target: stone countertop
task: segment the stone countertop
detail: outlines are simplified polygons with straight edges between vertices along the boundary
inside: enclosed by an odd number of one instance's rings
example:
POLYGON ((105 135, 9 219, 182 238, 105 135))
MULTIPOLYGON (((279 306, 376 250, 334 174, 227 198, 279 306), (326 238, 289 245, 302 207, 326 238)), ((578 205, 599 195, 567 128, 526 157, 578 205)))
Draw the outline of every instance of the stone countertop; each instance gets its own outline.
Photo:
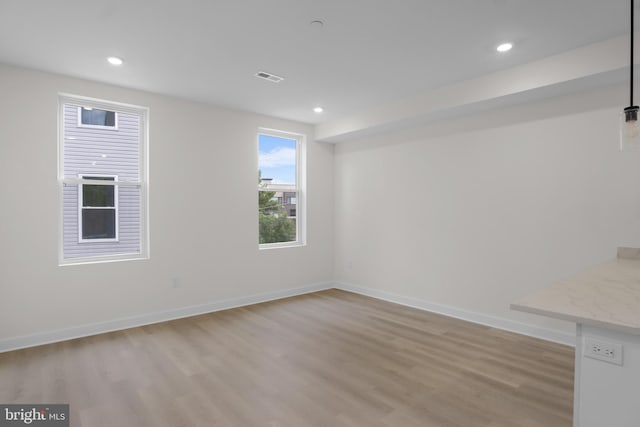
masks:
POLYGON ((640 335, 640 249, 630 248, 619 248, 617 260, 600 265, 512 303, 511 308, 516 310, 627 333, 640 335))

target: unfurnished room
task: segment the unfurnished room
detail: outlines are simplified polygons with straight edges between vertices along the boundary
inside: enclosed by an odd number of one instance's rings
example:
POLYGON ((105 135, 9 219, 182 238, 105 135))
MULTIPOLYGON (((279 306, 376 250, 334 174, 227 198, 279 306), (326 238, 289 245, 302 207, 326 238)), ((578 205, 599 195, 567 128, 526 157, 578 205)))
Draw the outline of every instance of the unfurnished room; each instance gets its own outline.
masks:
POLYGON ((639 427, 640 417, 640 129, 637 87, 638 12, 633 0, 397 0, 236 0, 58 0, 0 0, 0 426, 80 427, 326 427, 639 427))

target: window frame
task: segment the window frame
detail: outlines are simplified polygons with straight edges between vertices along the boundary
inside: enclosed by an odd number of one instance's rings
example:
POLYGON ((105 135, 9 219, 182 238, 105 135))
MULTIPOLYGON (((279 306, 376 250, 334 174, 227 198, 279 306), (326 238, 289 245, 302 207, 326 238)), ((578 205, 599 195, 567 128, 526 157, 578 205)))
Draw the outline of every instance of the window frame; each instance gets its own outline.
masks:
MULTIPOLYGON (((118 183, 118 175, 100 174, 78 174, 78 178, 82 180, 83 184, 78 184, 78 243, 119 242, 119 211, 118 184, 113 184, 114 190, 114 202, 113 206, 97 207, 83 206, 84 185, 100 185, 90 182, 94 178, 102 179, 105 178, 113 178, 113 180, 106 180, 104 181, 118 183), (82 214, 84 209, 113 209, 115 214, 115 238, 86 239, 83 238, 83 216, 82 214)), ((104 184, 108 186, 112 184, 104 184)))
MULTIPOLYGON (((150 112, 148 107, 59 92, 58 97, 58 156, 57 160, 58 178, 58 266, 65 266, 136 260, 145 260, 150 258, 149 181, 149 124, 150 112), (65 178, 64 163, 65 130, 64 123, 64 111, 65 105, 71 105, 79 107, 88 107, 116 112, 116 125, 118 112, 124 112, 138 115, 140 119, 139 154, 139 181, 106 181, 82 179, 78 177, 72 178, 65 178), (65 258, 64 247, 64 186, 69 185, 77 185, 79 193, 83 184, 114 185, 114 198, 118 187, 131 186, 140 188, 140 251, 133 253, 122 252, 117 254, 99 255, 65 258)), ((79 124, 78 127, 87 127, 108 130, 118 130, 109 126, 83 125, 79 124)), ((85 239, 84 243, 101 243, 94 239, 85 239)), ((84 173, 80 175, 107 176, 109 174, 98 174, 84 173)), ((117 227, 116 234, 119 239, 119 221, 116 214, 117 227)), ((107 243, 114 243, 114 239, 108 239, 107 243)), ((115 204, 119 203, 116 198, 115 204)))
MULTIPOLYGON (((255 221, 258 228, 257 233, 259 250, 264 250, 305 246, 307 242, 306 229, 307 225, 306 210, 306 135, 302 134, 290 132, 267 128, 259 128, 256 139, 257 165, 256 172, 260 170, 259 162, 260 158, 259 145, 261 135, 292 140, 296 141, 296 182, 294 191, 287 185, 270 184, 267 190, 262 187, 258 184, 258 191, 296 192, 296 241, 269 243, 259 243, 259 222, 255 221)), ((256 206, 256 215, 258 212, 258 206, 256 206)))
POLYGON ((119 122, 118 119, 118 112, 111 109, 100 108, 91 106, 92 110, 93 108, 97 109, 110 112, 114 112, 114 125, 115 126, 86 124, 82 123, 82 108, 86 109, 87 105, 79 105, 77 109, 78 127, 108 130, 112 130, 117 131, 119 122))

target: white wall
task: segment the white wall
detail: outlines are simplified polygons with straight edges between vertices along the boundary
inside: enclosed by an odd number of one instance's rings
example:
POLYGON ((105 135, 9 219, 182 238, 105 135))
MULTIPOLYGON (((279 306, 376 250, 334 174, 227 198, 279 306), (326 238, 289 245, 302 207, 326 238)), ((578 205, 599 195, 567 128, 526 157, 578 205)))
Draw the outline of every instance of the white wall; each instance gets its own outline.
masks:
POLYGON ((332 278, 332 189, 333 146, 314 142, 310 126, 67 77, 0 65, 0 169, 2 176, 0 183, 0 341, 69 328, 253 295, 330 282, 332 278), (58 267, 57 110, 58 92, 62 92, 150 107, 150 216, 151 256, 150 260, 58 267), (306 134, 308 138, 308 246, 259 252, 257 241, 257 127, 265 127, 306 134), (172 288, 174 278, 178 280, 182 287, 172 288))
POLYGON ((614 258, 617 246, 637 246, 640 242, 640 153, 618 152, 618 115, 626 99, 624 87, 613 87, 594 92, 560 98, 462 118, 430 126, 337 145, 335 151, 335 277, 343 286, 386 298, 569 343, 575 325, 509 310, 509 303, 590 266, 614 258))
POLYGON ((0 65, 0 168, 3 178, 0 182, 0 344, 31 343, 46 337, 48 332, 219 302, 260 294, 284 294, 290 288, 328 284, 333 279, 353 289, 497 325, 553 338, 573 336, 573 325, 509 310, 509 302, 601 261, 615 257, 615 247, 640 245, 640 153, 617 152, 617 116, 626 99, 624 86, 460 118, 455 120, 332 146, 314 142, 310 126, 67 77, 0 65), (150 107, 150 166, 151 256, 150 260, 58 267, 57 92, 69 93, 150 107), (258 251, 255 186, 256 132, 259 126, 303 133, 308 135, 308 245, 304 248, 258 251), (32 341, 18 338, 38 334, 32 341), (171 287, 176 278, 182 287, 171 287))

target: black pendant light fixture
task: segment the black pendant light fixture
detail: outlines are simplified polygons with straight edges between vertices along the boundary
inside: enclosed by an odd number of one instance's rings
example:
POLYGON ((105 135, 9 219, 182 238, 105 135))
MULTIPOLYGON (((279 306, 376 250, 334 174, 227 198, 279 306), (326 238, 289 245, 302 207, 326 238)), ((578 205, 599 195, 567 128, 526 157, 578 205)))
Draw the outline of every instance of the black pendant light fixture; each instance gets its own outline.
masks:
POLYGON ((624 151, 629 150, 640 150, 640 124, 638 121, 638 115, 639 107, 633 104, 633 98, 634 62, 634 0, 630 0, 630 80, 629 84, 630 100, 629 106, 625 108, 621 115, 620 126, 620 149, 624 151))

